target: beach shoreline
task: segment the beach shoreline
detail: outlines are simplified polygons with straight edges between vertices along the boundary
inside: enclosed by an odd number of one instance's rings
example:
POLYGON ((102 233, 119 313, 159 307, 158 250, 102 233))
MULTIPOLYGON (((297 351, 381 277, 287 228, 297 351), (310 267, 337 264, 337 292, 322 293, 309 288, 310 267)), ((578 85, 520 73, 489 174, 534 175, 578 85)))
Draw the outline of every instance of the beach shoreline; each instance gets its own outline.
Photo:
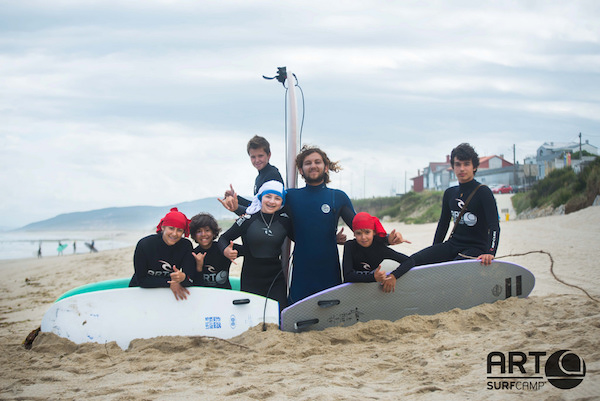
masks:
MULTIPOLYGON (((55 299, 67 290, 86 283, 132 276, 133 247, 100 252, 39 259, 0 260, 0 270, 4 275, 0 298, 0 337, 2 341, 2 365, 8 369, 0 379, 0 399, 116 399, 264 399, 283 400, 407 399, 422 400, 503 399, 516 397, 555 400, 597 399, 600 392, 600 352, 598 345, 600 332, 600 271, 597 264, 597 244, 600 237, 600 207, 592 207, 568 215, 502 222, 498 256, 544 251, 523 256, 507 256, 504 260, 522 265, 534 273, 536 280, 535 288, 528 299, 510 299, 465 310, 455 310, 431 316, 409 316, 395 322, 373 321, 346 327, 298 334, 281 332, 272 324, 264 332, 258 327, 227 341, 203 337, 165 337, 134 341, 126 352, 114 344, 75 344, 49 333, 40 334, 29 351, 21 344, 29 332, 39 326, 43 315, 55 299), (559 390, 547 382, 538 390, 488 389, 486 359, 489 352, 552 352, 569 349, 585 360, 587 373, 581 384, 569 390, 559 390), (551 266, 556 277, 579 288, 563 284, 551 274, 551 266)), ((412 225, 384 222, 386 230, 397 229, 413 243, 393 247, 403 253, 410 254, 431 244, 436 224, 412 225)), ((234 267, 233 275, 239 274, 239 267, 234 267)))

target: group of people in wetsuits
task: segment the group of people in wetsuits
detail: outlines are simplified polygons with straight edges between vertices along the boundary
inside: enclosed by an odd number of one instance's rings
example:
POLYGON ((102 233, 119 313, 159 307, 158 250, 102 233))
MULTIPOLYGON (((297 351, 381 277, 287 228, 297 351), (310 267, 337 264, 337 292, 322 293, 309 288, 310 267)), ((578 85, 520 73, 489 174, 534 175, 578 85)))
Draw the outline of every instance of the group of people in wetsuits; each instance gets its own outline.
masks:
POLYGON ((253 165, 258 171, 252 201, 238 196, 231 185, 220 201, 224 207, 240 216, 230 228, 219 236, 221 229, 212 215, 201 213, 189 219, 174 207, 158 224, 157 233, 139 240, 134 255, 134 273, 129 286, 152 287, 170 287, 177 299, 187 299, 189 286, 204 286, 230 289, 229 272, 231 263, 240 256, 244 257, 241 275, 241 290, 276 299, 281 309, 317 292, 345 282, 379 282, 384 292, 394 291, 397 280, 414 266, 468 258, 478 259, 488 266, 495 255, 499 239, 499 226, 497 207, 491 190, 474 179, 479 163, 479 156, 469 144, 464 143, 451 150, 451 165, 459 184, 446 190, 443 197, 442 211, 432 245, 410 256, 397 252, 388 246, 408 242, 395 230, 387 234, 379 219, 364 212, 356 213, 348 196, 343 191, 327 187, 330 172, 337 172, 340 168, 337 162, 332 162, 322 149, 304 145, 296 159, 296 165, 307 186, 285 190, 279 170, 269 163, 271 154, 268 140, 256 135, 248 142, 247 151, 253 165), (282 265, 282 246, 287 237, 294 242, 292 263, 287 282, 282 265), (349 241, 337 225, 340 218, 354 231, 354 239, 349 241), (385 258, 398 262, 398 268, 387 274, 379 265, 385 258), (181 241, 182 237, 189 235, 199 245, 193 250, 190 241, 181 241), (344 244, 342 269, 339 261, 338 244, 344 244), (444 241, 452 219, 454 223, 449 239, 444 241), (242 244, 233 243, 240 236, 242 244))

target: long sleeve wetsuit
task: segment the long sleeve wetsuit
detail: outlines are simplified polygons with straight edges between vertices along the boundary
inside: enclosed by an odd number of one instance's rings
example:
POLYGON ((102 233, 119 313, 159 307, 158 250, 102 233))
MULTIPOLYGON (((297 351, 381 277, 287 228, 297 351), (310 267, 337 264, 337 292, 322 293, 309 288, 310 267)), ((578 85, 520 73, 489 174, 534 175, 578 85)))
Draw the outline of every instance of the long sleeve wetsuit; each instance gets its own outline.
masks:
POLYGON ((195 273, 196 267, 195 259, 192 254, 192 245, 189 240, 182 238, 173 245, 167 245, 162 238, 162 234, 153 234, 141 239, 137 244, 134 254, 134 274, 128 286, 133 287, 137 286, 146 288, 163 287, 169 287, 170 275, 173 271, 173 265, 186 274, 186 279, 179 284, 186 286, 191 284, 190 279, 195 273))
POLYGON ((463 215, 457 225, 456 229, 449 239, 444 242, 451 220, 457 220, 465 201, 469 196, 480 184, 477 180, 472 181, 449 188, 444 192, 441 216, 435 233, 433 245, 414 254, 407 261, 402 264, 400 268, 407 270, 415 266, 464 259, 460 254, 472 257, 477 257, 483 254, 490 254, 495 255, 498 246, 500 233, 499 220, 496 202, 492 192, 487 186, 481 186, 474 195, 467 206, 467 210, 463 215))
POLYGON ((218 243, 221 252, 234 240, 241 236, 244 250, 244 258, 241 276, 241 290, 272 298, 279 302, 280 310, 287 306, 287 290, 281 262, 281 247, 287 236, 293 239, 293 232, 291 222, 287 214, 281 211, 271 214, 265 214, 260 211, 252 215, 241 217, 219 238, 218 243))
MULTIPOLYGON (((213 241, 208 251, 200 246, 196 247, 193 252, 196 254, 203 253, 205 254, 202 272, 198 272, 197 268, 192 278, 194 286, 201 286, 219 288, 230 289, 232 288, 229 280, 229 273, 231 262, 228 258, 225 257, 217 244, 217 241, 213 241)), ((238 252, 242 257, 243 255, 242 247, 237 244, 234 244, 234 249, 238 250, 238 252)))
POLYGON ((348 240, 344 245, 343 262, 344 282, 375 282, 374 272, 384 259, 389 259, 401 263, 407 260, 408 256, 398 252, 387 246, 387 240, 380 237, 375 237, 372 244, 368 247, 363 247, 355 240, 348 240))
POLYGON ((355 212, 349 197, 343 191, 328 188, 325 184, 316 186, 309 185, 300 189, 289 189, 286 198, 286 208, 293 222, 295 240, 289 297, 290 304, 322 290, 342 283, 339 255, 336 239, 338 221, 340 217, 351 228, 355 212))

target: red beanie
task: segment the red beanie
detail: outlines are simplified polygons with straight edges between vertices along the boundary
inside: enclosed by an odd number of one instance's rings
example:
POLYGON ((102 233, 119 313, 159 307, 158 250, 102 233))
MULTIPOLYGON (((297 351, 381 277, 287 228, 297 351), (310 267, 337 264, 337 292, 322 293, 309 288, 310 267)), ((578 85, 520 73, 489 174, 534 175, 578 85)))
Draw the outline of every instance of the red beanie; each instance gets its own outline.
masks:
POLYGON ((381 237, 385 237, 387 234, 381 223, 378 218, 371 215, 365 212, 361 212, 356 214, 353 220, 352 225, 352 230, 354 231, 362 229, 367 229, 374 230, 376 234, 381 237))
POLYGON ((182 229, 184 230, 184 235, 187 237, 189 234, 189 221, 184 213, 180 213, 176 207, 169 210, 171 211, 164 216, 161 220, 157 226, 157 233, 161 231, 163 226, 169 226, 182 229))

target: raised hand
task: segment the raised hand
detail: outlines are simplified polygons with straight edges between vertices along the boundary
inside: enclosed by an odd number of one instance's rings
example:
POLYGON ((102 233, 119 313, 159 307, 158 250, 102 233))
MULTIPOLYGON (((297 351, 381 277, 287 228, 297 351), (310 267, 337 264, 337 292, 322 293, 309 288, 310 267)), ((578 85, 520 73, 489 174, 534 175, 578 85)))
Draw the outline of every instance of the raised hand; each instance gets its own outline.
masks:
POLYGON ((181 283, 186 278, 186 274, 182 271, 180 271, 174 264, 173 266, 173 271, 170 275, 171 280, 167 282, 170 284, 173 283, 181 283))
POLYGON ((393 229, 390 233, 388 237, 388 244, 391 245, 396 245, 402 243, 412 243, 409 241, 404 239, 401 233, 395 231, 397 230, 393 229))
POLYGON ((346 242, 347 238, 348 237, 344 234, 343 233, 344 228, 342 227, 338 233, 336 235, 336 243, 342 245, 346 242))
POLYGON ((381 266, 378 266, 375 270, 373 274, 376 281, 376 282, 383 283, 386 278, 386 272, 382 270, 381 271, 381 266))
POLYGON ((224 256, 228 258, 230 260, 235 264, 237 264, 233 261, 238 258, 238 251, 234 249, 233 245, 233 241, 230 241, 230 244, 225 248, 223 252, 224 256))
POLYGON ((202 272, 204 261, 206 254, 206 252, 202 253, 200 252, 197 254, 192 252, 193 255, 196 260, 196 267, 198 272, 202 272))

